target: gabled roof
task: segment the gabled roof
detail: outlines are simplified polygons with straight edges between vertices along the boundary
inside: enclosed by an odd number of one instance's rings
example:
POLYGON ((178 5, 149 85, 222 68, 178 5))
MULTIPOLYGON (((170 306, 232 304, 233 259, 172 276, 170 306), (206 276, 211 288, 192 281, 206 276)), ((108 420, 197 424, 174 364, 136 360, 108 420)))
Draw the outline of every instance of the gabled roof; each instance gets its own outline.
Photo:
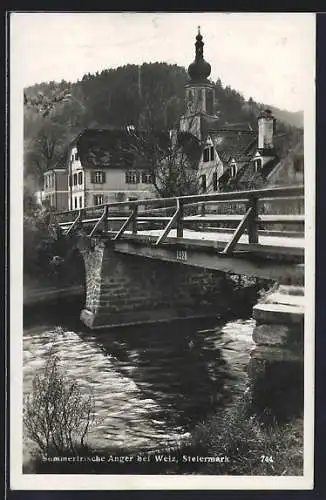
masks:
MULTIPOLYGON (((159 154, 165 155, 171 146, 171 140, 169 132, 165 131, 153 131, 118 129, 85 129, 71 144, 77 145, 77 150, 79 154, 81 163, 84 168, 147 168, 153 157, 154 151, 159 154)), ((188 132, 182 132, 178 131, 176 135, 177 145, 180 145, 184 153, 196 163, 198 163, 201 155, 201 145, 197 138, 188 132)))
POLYGON ((242 186, 246 188, 257 187, 257 188, 261 187, 261 182, 264 183, 266 179, 269 174, 279 162, 279 158, 276 156, 266 163, 263 167, 261 171, 257 172, 255 170, 255 166, 253 161, 250 161, 246 167, 239 170, 237 176, 237 180, 242 186))
POLYGON ((268 176, 280 161, 278 156, 275 156, 264 165, 262 170, 256 172, 253 156, 251 155, 249 159, 241 165, 237 162, 238 167, 236 176, 231 178, 231 167, 227 168, 219 179, 222 188, 239 189, 239 190, 256 188, 258 189, 263 186, 268 176))
POLYGON ((237 161, 242 163, 248 161, 251 157, 257 145, 257 133, 253 131, 245 130, 220 129, 218 130, 215 129, 208 132, 213 142, 215 148, 222 162, 226 165, 234 158, 237 161))
MULTIPOLYGON (((81 163, 84 168, 117 168, 134 167, 132 168, 144 167, 144 155, 139 154, 139 148, 137 148, 136 134, 142 134, 142 131, 134 131, 130 132, 126 129, 86 129, 75 140, 81 163)), ((153 132, 155 139, 163 149, 169 142, 168 134, 161 132, 153 132)))

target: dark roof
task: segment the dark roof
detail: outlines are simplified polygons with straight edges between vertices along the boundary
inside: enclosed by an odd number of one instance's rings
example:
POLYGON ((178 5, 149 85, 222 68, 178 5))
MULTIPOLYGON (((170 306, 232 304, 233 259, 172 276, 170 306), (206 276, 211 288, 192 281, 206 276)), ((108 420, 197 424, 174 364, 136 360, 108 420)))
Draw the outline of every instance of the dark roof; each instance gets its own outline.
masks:
POLYGON ((279 158, 275 156, 275 157, 266 163, 261 171, 255 173, 255 166, 253 161, 250 161, 244 168, 240 169, 237 175, 237 181, 245 188, 259 188, 265 182, 266 178, 269 174, 279 162, 279 158))
POLYGON ((224 149, 220 154, 221 159, 225 162, 227 168, 219 179, 222 190, 243 189, 258 189, 264 186, 267 182, 267 178, 274 170, 283 167, 288 168, 288 165, 296 159, 303 157, 303 135, 299 133, 290 137, 286 134, 274 135, 274 146, 273 151, 269 153, 271 158, 264 166, 262 170, 255 172, 254 155, 257 150, 257 134, 253 132, 252 137, 256 136, 251 145, 248 137, 248 147, 245 153, 241 153, 241 146, 245 147, 246 140, 243 138, 246 134, 242 131, 241 145, 237 151, 237 144, 235 141, 229 149, 229 143, 232 143, 232 135, 226 133, 227 139, 220 142, 220 147, 224 149), (237 175, 231 178, 230 160, 232 156, 236 161, 238 166, 237 175), (234 154, 230 155, 227 161, 228 155, 233 150, 234 154))
POLYGON ((216 150, 222 162, 226 165, 234 158, 236 161, 243 162, 248 161, 257 145, 257 134, 253 131, 230 130, 221 129, 219 130, 210 130, 209 134, 212 140, 216 150))
MULTIPOLYGON (((146 168, 153 156, 153 151, 160 153, 164 156, 171 144, 169 132, 136 130, 118 129, 85 129, 76 139, 72 144, 77 144, 77 149, 80 156, 81 165, 85 168, 146 168)), ((190 159, 198 164, 201 154, 201 146, 197 138, 188 132, 177 132, 177 142, 190 159)))
MULTIPOLYGON (((80 158, 81 163, 84 168, 107 168, 144 167, 144 155, 139 154, 140 149, 137 145, 136 134, 141 134, 145 132, 138 131, 130 132, 126 129, 87 129, 79 135, 75 141, 80 158)), ((168 134, 157 132, 153 132, 156 142, 160 144, 163 148, 167 146, 169 139, 168 134)))
POLYGON ((228 167, 223 174, 219 179, 222 189, 225 188, 240 189, 238 190, 247 189, 258 189, 262 187, 265 183, 266 179, 269 174, 275 167, 279 162, 279 158, 276 156, 266 163, 261 171, 256 172, 256 171, 252 155, 249 161, 248 161, 238 168, 236 176, 231 178, 230 173, 232 168, 228 167))

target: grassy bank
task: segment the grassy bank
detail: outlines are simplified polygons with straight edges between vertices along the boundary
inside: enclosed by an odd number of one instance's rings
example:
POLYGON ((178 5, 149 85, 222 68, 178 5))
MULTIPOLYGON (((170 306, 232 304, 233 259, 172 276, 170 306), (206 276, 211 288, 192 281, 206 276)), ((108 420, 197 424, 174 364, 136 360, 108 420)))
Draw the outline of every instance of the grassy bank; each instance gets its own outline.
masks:
POLYGON ((303 475, 303 416, 284 422, 271 421, 270 416, 267 420, 264 415, 259 416, 250 414, 245 401, 241 401, 224 412, 210 417, 207 421, 197 425, 192 434, 192 446, 204 456, 208 454, 212 456, 223 455, 229 457, 229 462, 223 472, 219 463, 210 463, 198 466, 198 472, 209 474, 217 474, 222 473, 236 475, 303 475))

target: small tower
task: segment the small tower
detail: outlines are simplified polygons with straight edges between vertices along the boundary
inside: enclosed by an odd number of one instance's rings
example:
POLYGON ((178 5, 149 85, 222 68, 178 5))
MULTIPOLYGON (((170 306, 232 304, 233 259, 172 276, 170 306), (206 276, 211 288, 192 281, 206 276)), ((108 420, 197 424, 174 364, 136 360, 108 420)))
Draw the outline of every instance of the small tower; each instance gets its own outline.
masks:
POLYGON ((200 32, 200 27, 198 27, 198 33, 196 37, 195 50, 195 60, 189 65, 188 70, 189 79, 185 86, 185 113, 180 120, 180 129, 183 131, 190 131, 199 138, 201 134, 201 116, 204 115, 214 117, 215 104, 214 85, 209 82, 208 78, 211 72, 211 65, 204 59, 203 52, 204 43, 203 38, 200 32))

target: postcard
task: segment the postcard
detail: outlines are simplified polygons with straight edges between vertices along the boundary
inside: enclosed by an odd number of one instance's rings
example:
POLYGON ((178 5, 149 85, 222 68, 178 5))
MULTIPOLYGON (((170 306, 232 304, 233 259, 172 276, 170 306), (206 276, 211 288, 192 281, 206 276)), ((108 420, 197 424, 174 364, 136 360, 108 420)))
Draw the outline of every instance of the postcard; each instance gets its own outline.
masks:
POLYGON ((315 150, 315 15, 311 13, 131 12, 12 12, 9 17, 10 225, 10 488, 16 490, 274 490, 313 489, 314 423, 315 150))

